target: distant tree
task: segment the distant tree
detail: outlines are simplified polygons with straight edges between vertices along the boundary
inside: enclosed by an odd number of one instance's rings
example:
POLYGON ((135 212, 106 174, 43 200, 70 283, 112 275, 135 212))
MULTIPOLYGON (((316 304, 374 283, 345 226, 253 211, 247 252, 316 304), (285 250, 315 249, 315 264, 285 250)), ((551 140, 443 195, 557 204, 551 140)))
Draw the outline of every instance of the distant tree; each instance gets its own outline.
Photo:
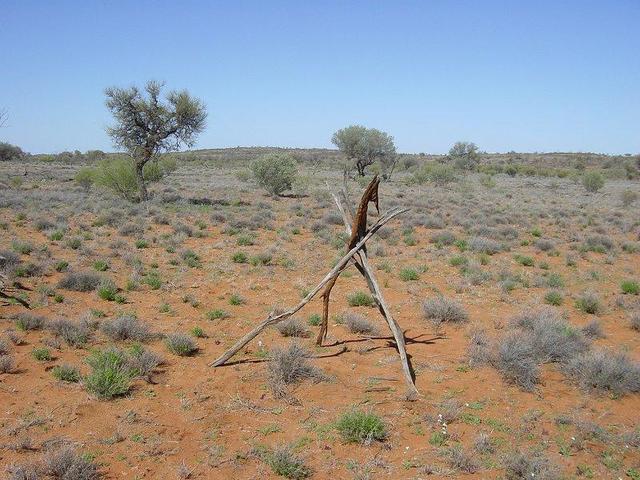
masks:
POLYGON ((14 160, 22 158, 25 154, 20 147, 4 142, 0 142, 0 161, 7 161, 14 160))
POLYGON ((146 95, 135 87, 126 88, 110 87, 105 90, 106 105, 116 120, 115 125, 106 129, 116 146, 125 149, 134 160, 136 179, 140 201, 146 201, 148 197, 143 170, 145 165, 152 160, 156 160, 160 153, 178 150, 183 143, 190 148, 195 142, 196 136, 204 130, 206 117, 206 109, 203 103, 189 94, 186 90, 169 92, 164 103, 160 98, 163 84, 155 81, 149 81, 144 88, 146 95))
POLYGON ((472 142, 456 142, 449 151, 448 156, 449 160, 453 162, 456 167, 462 170, 474 170, 478 165, 480 161, 480 155, 478 151, 478 147, 472 142))
POLYGON ((598 172, 594 171, 589 171, 583 175, 582 180, 583 185, 586 190, 591 193, 595 193, 604 187, 605 183, 604 177, 598 172))
POLYGON ((355 161, 355 165, 358 173, 361 177, 365 175, 365 169, 376 161, 380 161, 384 169, 386 164, 392 171, 396 161, 396 149, 394 144, 393 137, 382 131, 375 129, 369 129, 360 125, 353 125, 334 132, 332 139, 332 143, 351 161, 355 161))
POLYGON ((297 165, 295 160, 290 154, 284 153, 273 153, 262 156, 252 163, 251 168, 254 177, 259 186, 263 188, 273 195, 281 195, 285 190, 290 190, 296 178, 297 172, 297 165))

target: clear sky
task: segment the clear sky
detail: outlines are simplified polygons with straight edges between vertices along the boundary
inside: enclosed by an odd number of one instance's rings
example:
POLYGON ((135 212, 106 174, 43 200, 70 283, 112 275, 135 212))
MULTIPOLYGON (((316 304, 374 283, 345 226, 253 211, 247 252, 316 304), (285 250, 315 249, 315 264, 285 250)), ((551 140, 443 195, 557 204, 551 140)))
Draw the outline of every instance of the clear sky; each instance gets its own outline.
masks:
POLYGON ((104 105, 104 87, 142 84, 148 79, 165 80, 169 88, 185 88, 205 101, 209 112, 208 126, 196 147, 259 146, 330 147, 331 133, 354 122, 389 131, 401 152, 446 152, 455 140, 470 140, 486 151, 589 151, 611 153, 640 153, 640 0, 563 0, 320 1, 282 1, 40 0, 0 0, 0 106, 9 109, 8 127, 0 130, 0 138, 33 153, 68 150, 113 149, 104 129, 111 121, 104 105))

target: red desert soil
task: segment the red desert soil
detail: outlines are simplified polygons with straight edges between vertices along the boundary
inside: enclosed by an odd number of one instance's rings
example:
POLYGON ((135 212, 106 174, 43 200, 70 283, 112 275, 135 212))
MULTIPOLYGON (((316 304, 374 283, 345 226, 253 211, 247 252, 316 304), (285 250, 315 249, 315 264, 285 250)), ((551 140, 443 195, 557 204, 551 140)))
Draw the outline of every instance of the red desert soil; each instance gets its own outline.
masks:
MULTIPOLYGON (((619 478, 640 465, 639 446, 585 436, 574 423, 557 420, 560 416, 596 424, 617 439, 639 427, 640 394, 619 395, 581 390, 553 364, 543 365, 540 384, 530 393, 508 383, 490 366, 469 367, 466 359, 470 332, 482 326, 494 340, 502 336, 512 315, 540 307, 548 288, 535 284, 535 278, 554 271, 564 279, 564 302, 559 308, 576 328, 584 326, 595 317, 574 307, 575 298, 585 290, 596 290, 604 309, 597 316, 606 337, 593 340, 593 347, 624 351, 632 360, 640 360, 640 333, 629 328, 628 309, 638 305, 637 297, 620 293, 620 281, 640 277, 640 253, 583 253, 570 248, 569 238, 590 233, 573 217, 565 227, 543 217, 516 226, 519 234, 508 250, 485 258, 492 279, 477 285, 466 282, 459 267, 448 263, 455 254, 478 260, 476 253, 430 243, 429 238, 442 229, 413 226, 414 243, 403 238, 403 217, 389 225, 385 240, 376 237, 368 249, 385 297, 405 334, 420 396, 416 402, 403 401, 404 386, 398 356, 385 323, 374 307, 349 307, 347 296, 367 287, 353 267, 340 278, 332 294, 328 347, 314 346, 317 327, 308 326, 310 337, 296 340, 320 358, 311 360, 330 380, 295 384, 286 399, 275 398, 268 385, 266 352, 291 342, 271 328, 223 367, 211 368, 209 364, 276 306, 292 306, 325 275, 342 252, 330 244, 342 226, 327 224, 328 241, 315 234, 311 225, 335 209, 325 198, 320 204, 314 197, 273 199, 249 189, 229 189, 224 192, 232 200, 245 199, 251 206, 219 207, 229 217, 247 219, 266 210, 273 212, 272 228, 252 230, 253 245, 239 246, 227 223, 212 223, 210 207, 140 206, 134 216, 123 209, 114 227, 96 221, 99 214, 81 211, 66 218, 68 229, 61 240, 52 240, 33 226, 42 215, 55 223, 56 210, 46 206, 29 208, 7 207, 0 209, 5 228, 0 231, 0 250, 11 250, 14 239, 30 242, 35 248, 20 260, 44 265, 40 275, 20 278, 34 307, 31 313, 50 319, 77 319, 100 310, 102 323, 124 312, 133 313, 157 334, 187 333, 200 326, 207 336, 195 339, 199 349, 194 356, 179 357, 169 352, 159 337, 144 344, 165 358, 148 383, 136 378, 128 395, 100 401, 80 384, 57 381, 50 372, 55 365, 72 364, 86 374, 90 371, 84 360, 91 351, 115 344, 97 328, 85 348, 73 348, 62 341, 57 349, 48 330, 19 332, 24 342, 10 347, 16 366, 12 373, 0 374, 0 468, 40 458, 43 443, 58 437, 69 440, 101 466, 106 478, 149 479, 177 478, 189 469, 191 478, 278 478, 256 452, 258 446, 291 445, 317 478, 502 478, 504 458, 516 451, 539 450, 570 479, 589 468, 593 478, 619 478), (92 271, 95 260, 107 260, 109 269, 99 274, 112 279, 127 299, 123 304, 100 299, 95 292, 74 292, 57 287, 64 274, 52 268, 56 262, 67 260, 71 272, 92 271), (355 407, 378 414, 388 427, 388 440, 367 445, 344 444, 333 425, 341 414, 355 407), (440 294, 460 302, 470 316, 467 324, 443 324, 439 332, 423 317, 422 301, 440 294), (380 336, 368 337, 351 333, 338 320, 345 311, 363 313, 377 328, 380 336), (459 445, 479 462, 474 474, 455 469, 448 460, 447 449, 459 445), (173 226, 154 222, 154 214, 189 226, 201 236, 184 237, 170 254, 167 240, 175 235, 173 226), (442 429, 437 417, 451 400, 459 402, 460 412, 447 427, 447 440, 441 445, 431 439, 442 429), (125 290, 135 268, 134 257, 141 261, 140 271, 158 270, 163 285, 154 291, 138 275, 135 289, 125 290), (556 242, 557 257, 539 250, 533 244, 532 225, 556 242), (507 269, 528 279, 510 292, 499 287, 499 273, 507 269), (234 263, 230 257, 241 250, 249 257, 271 251, 271 264, 234 263), (490 435, 496 451, 474 454, 474 441, 481 432, 490 435), (31 355, 34 348, 53 344, 51 361, 38 361, 31 355), (119 235, 119 227, 130 221, 144 228, 142 235, 119 235), (200 267, 187 267, 180 254, 188 248, 199 256, 200 267), (408 266, 420 272, 417 280, 403 282, 398 273, 408 266), (533 257, 534 267, 521 266, 514 260, 515 253, 533 257), (209 321, 207 312, 222 308, 229 316, 209 321), (34 449, 10 448, 28 437, 34 449), (82 238, 79 250, 69 249, 68 238, 82 238), (58 304, 42 286, 64 295, 58 304), (244 304, 229 305, 232 294, 242 295, 244 304), (139 238, 148 240, 148 248, 134 247, 139 238), (576 266, 567 266, 567 255, 575 256, 576 266)), ((423 202, 413 206, 409 218, 430 202, 428 189, 381 185, 381 208, 407 201, 415 194, 423 202)), ((0 307, 2 331, 15 330, 13 317, 26 309, 15 304, 0 307)), ((296 316, 304 321, 321 311, 320 299, 315 299, 296 316)), ((449 229, 462 239, 470 236, 441 209, 449 229)), ((635 232, 610 231, 615 242, 636 241, 635 232)), ((115 342, 126 349, 132 342, 115 342)))

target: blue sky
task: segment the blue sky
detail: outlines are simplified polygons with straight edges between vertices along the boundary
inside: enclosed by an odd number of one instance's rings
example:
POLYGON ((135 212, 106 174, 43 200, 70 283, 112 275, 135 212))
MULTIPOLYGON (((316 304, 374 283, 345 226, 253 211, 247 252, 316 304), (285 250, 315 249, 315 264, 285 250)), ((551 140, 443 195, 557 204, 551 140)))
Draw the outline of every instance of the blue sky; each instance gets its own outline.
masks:
POLYGON ((111 121, 104 105, 104 88, 111 85, 126 86, 152 79, 166 80, 168 88, 186 88, 206 102, 209 112, 208 126, 196 147, 263 146, 329 147, 332 132, 353 122, 382 129, 394 135, 399 151, 443 153, 457 140, 475 141, 485 151, 589 151, 611 153, 640 153, 640 0, 525 1, 457 0, 427 1, 232 1, 0 0, 0 106, 9 109, 9 127, 0 130, 0 140, 12 142, 31 152, 98 149, 113 149, 104 129, 111 121))

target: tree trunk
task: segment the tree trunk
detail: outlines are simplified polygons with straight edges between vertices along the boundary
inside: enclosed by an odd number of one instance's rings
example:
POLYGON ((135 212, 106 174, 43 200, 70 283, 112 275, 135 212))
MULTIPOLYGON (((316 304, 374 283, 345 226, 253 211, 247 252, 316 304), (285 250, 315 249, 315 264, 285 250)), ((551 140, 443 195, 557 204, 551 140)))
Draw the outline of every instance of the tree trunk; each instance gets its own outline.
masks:
POLYGON ((135 166, 136 170, 136 177, 139 193, 140 201, 144 202, 148 200, 148 193, 145 182, 143 172, 143 167, 148 161, 145 159, 141 161, 137 161, 135 166))

